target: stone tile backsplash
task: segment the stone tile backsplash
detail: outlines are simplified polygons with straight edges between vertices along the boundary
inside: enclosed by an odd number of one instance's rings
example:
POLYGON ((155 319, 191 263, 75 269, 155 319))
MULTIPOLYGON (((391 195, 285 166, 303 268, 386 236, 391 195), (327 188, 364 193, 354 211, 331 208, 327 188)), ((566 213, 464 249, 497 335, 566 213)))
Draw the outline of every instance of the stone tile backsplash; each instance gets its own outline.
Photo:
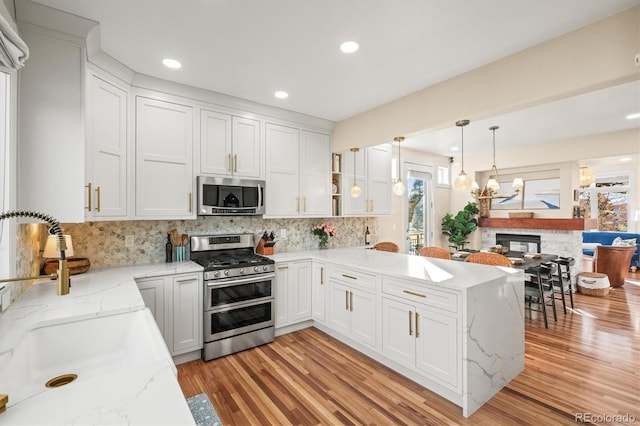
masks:
MULTIPOLYGON (((164 262, 167 233, 174 228, 179 234, 198 235, 211 234, 252 233, 259 236, 265 231, 274 231, 276 238, 275 252, 282 252, 303 250, 317 248, 319 238, 311 233, 311 227, 328 221, 338 227, 337 235, 329 238, 329 248, 363 245, 365 228, 369 226, 372 241, 376 241, 377 231, 377 218, 362 218, 266 219, 258 217, 202 217, 195 220, 177 220, 98 222, 89 222, 78 224, 63 224, 64 232, 72 236, 75 257, 89 257, 92 267, 102 267, 164 262), (125 235, 132 235, 134 239, 133 247, 125 248, 125 235), (286 238, 279 238, 281 228, 286 230, 286 238)), ((40 243, 34 244, 30 233, 21 228, 19 232, 18 245, 19 254, 29 250, 30 256, 20 256, 18 269, 24 271, 39 258, 40 243)), ((40 238, 43 242, 47 226, 40 225, 40 238)), ((30 227, 35 225, 23 225, 20 227, 30 227)), ((189 254, 187 246, 187 259, 189 254)))

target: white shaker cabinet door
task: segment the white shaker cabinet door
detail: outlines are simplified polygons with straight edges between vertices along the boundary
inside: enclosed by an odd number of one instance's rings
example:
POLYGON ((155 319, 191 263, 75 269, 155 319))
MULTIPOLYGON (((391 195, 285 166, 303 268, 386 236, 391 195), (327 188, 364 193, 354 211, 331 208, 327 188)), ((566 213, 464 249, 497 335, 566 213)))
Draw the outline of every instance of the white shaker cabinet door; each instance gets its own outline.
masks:
POLYGON ((231 116, 229 115, 206 110, 202 110, 200 120, 200 144, 199 167, 199 174, 209 174, 225 176, 230 176, 232 172, 232 149, 231 116))
POLYGON ((328 302, 328 326, 335 331, 340 333, 346 336, 350 336, 351 322, 350 323, 351 316, 349 310, 349 288, 335 282, 330 282, 328 302))
POLYGON ((382 298, 382 324, 383 330, 382 335, 383 343, 382 341, 383 354, 390 359, 409 368, 415 368, 416 339, 415 336, 415 310, 413 306, 386 298, 382 298))
POLYGON ((203 287, 201 274, 193 274, 191 275, 181 275, 173 277, 171 281, 171 292, 172 302, 170 305, 170 317, 172 321, 171 350, 172 355, 176 355, 203 348, 203 332, 202 328, 203 320, 203 287))
POLYGON ((96 75, 90 74, 88 81, 87 106, 86 147, 87 149, 85 218, 90 219, 118 219, 127 216, 127 92, 108 82, 96 75))
POLYGON ((314 320, 324 324, 326 320, 326 310, 327 280, 327 269, 326 264, 313 261, 312 266, 312 316, 314 320))
POLYGON ((298 192, 299 168, 299 133, 298 129, 267 123, 266 128, 267 157, 266 199, 266 214, 270 216, 278 216, 282 217, 298 215, 301 207, 298 192))
POLYGON ((159 278, 148 278, 136 280, 137 286, 145 305, 151 312, 166 343, 167 340, 167 334, 165 328, 165 297, 164 293, 165 287, 165 279, 161 277, 159 278))
POLYGON ((291 265, 292 267, 289 272, 290 276, 288 287, 289 322, 298 322, 311 319, 312 315, 312 274, 311 261, 305 261, 301 262, 296 262, 291 265))
POLYGON ((194 183, 192 171, 192 156, 193 130, 192 107, 141 97, 137 97, 136 108, 136 216, 147 218, 173 218, 194 219, 195 215, 193 191, 194 183))
POLYGON ((367 148, 367 197, 369 204, 368 209, 368 213, 372 215, 387 215, 391 214, 391 162, 392 158, 391 147, 387 144, 383 144, 375 147, 367 148))
POLYGON ((328 135, 301 130, 300 135, 300 193, 301 203, 300 214, 304 216, 331 216, 331 162, 330 139, 328 135))
POLYGON ((459 335, 456 316, 448 315, 435 310, 422 308, 415 311, 418 316, 417 325, 418 335, 416 339, 417 352, 416 357, 416 367, 425 374, 456 389, 460 386, 458 378, 461 373, 459 369, 460 361, 459 335))
POLYGON ((376 336, 378 319, 376 309, 376 298, 375 294, 352 288, 350 291, 351 331, 351 337, 359 342, 374 348, 376 347, 376 336))
POLYGON ((342 190, 344 194, 343 197, 343 216, 363 216, 368 215, 368 205, 367 192, 365 150, 363 149, 356 153, 349 151, 342 155, 343 173, 342 190), (355 181, 361 190, 361 195, 355 199, 349 194, 355 181))
POLYGON ((258 179, 262 177, 262 164, 260 130, 260 122, 257 120, 239 117, 234 116, 232 120, 232 138, 233 156, 232 160, 233 170, 233 175, 237 177, 258 179))

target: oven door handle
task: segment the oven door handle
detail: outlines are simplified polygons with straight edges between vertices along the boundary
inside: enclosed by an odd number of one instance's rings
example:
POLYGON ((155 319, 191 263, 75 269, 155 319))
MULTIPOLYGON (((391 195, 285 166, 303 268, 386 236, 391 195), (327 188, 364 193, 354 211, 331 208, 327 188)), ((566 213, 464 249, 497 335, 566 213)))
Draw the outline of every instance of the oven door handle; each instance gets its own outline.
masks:
POLYGON ((225 284, 244 284, 254 282, 259 282, 275 278, 275 273, 270 273, 268 274, 261 274, 245 278, 238 279, 236 278, 232 278, 221 280, 216 280, 210 281, 212 280, 207 281, 207 287, 213 287, 225 284))

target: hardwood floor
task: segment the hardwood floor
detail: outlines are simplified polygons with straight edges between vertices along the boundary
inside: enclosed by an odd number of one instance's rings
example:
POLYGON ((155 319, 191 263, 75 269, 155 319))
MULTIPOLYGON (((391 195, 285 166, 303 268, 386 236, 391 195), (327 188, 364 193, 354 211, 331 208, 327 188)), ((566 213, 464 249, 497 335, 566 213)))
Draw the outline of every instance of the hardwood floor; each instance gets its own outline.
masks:
POLYGON ((598 424, 640 423, 640 273, 630 274, 625 286, 613 289, 606 298, 575 294, 575 309, 564 316, 560 304, 558 322, 550 320, 549 329, 545 329, 541 317, 530 317, 526 310, 526 370, 469 418, 465 419, 460 408, 316 329, 310 328, 278 337, 273 343, 208 362, 196 361, 178 366, 180 384, 186 397, 207 392, 224 425, 269 425, 364 424, 492 425, 501 424, 564 425, 575 424, 577 414, 585 423, 598 424))

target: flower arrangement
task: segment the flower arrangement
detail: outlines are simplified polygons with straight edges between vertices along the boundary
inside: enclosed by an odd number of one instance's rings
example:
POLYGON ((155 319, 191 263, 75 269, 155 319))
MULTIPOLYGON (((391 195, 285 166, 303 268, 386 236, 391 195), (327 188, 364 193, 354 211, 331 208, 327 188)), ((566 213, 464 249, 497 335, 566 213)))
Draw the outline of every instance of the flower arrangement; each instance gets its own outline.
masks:
POLYGON ((313 235, 317 235, 319 238, 319 249, 327 249, 328 240, 329 236, 335 236, 337 232, 337 227, 329 223, 322 223, 322 224, 314 226, 311 231, 313 235))

